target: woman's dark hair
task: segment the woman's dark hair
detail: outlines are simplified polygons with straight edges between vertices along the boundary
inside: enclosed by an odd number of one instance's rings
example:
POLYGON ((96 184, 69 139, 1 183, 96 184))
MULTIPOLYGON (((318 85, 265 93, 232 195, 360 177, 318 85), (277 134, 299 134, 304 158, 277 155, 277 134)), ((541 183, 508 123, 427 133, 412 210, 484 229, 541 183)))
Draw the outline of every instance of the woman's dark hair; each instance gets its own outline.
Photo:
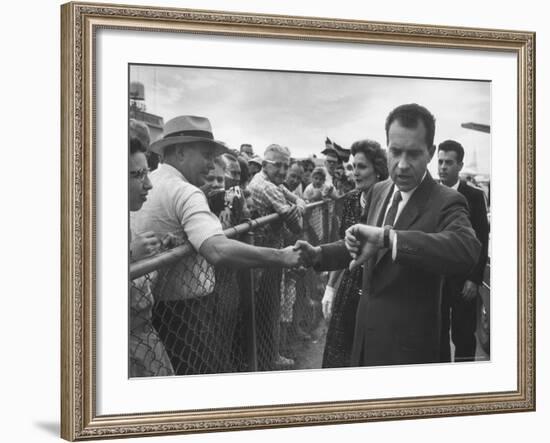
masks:
POLYGON ((145 153, 150 143, 150 135, 148 127, 142 122, 138 121, 134 119, 130 119, 129 126, 130 154, 134 154, 140 152, 145 153))
POLYGON ((354 156, 359 153, 364 154, 367 159, 371 162, 375 171, 377 178, 381 181, 387 179, 389 175, 388 173, 387 158, 385 150, 382 149, 379 143, 373 140, 365 139, 353 143, 351 147, 351 154, 354 156))

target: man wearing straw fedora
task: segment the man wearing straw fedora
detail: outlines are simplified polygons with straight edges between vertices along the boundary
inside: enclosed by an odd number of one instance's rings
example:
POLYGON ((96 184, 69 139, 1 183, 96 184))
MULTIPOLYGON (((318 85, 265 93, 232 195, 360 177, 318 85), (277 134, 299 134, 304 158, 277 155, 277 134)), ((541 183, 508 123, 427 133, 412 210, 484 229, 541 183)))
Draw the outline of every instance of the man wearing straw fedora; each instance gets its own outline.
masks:
POLYGON ((176 374, 210 373, 219 371, 216 354, 217 350, 206 337, 215 334, 211 329, 213 322, 208 316, 213 311, 215 276, 213 266, 248 267, 296 267, 302 264, 301 252, 289 247, 282 249, 256 247, 225 237, 219 220, 210 210, 205 196, 199 187, 203 185, 208 174, 214 167, 214 158, 230 151, 224 144, 214 138, 209 120, 204 117, 184 115, 173 118, 165 124, 163 138, 152 144, 150 149, 163 157, 163 163, 151 174, 152 190, 142 209, 131 222, 136 233, 154 231, 161 240, 168 236, 183 242, 187 241, 192 247, 192 251, 166 270, 159 273, 155 294, 157 298, 157 327, 170 355, 176 374), (193 331, 187 326, 193 323, 193 331))

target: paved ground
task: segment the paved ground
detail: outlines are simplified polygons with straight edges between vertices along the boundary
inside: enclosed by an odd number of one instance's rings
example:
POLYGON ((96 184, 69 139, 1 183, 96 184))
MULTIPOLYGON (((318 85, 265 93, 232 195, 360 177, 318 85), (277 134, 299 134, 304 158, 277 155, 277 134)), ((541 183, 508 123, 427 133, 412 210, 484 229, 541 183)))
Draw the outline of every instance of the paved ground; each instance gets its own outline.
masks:
POLYGON ((294 369, 316 369, 322 367, 322 360, 327 330, 327 323, 322 319, 319 325, 313 332, 311 340, 303 341, 294 345, 293 349, 296 356, 295 361, 296 363, 294 369))
MULTIPOLYGON (((327 328, 327 323, 323 320, 321 320, 319 326, 313 331, 311 340, 306 340, 294 343, 292 347, 294 354, 295 366, 291 369, 317 369, 322 367, 322 359, 326 336, 327 328)), ((489 356, 486 354, 478 343, 476 351, 476 361, 485 361, 489 360, 489 356)), ((451 341, 451 352, 454 356, 454 347, 451 341)))

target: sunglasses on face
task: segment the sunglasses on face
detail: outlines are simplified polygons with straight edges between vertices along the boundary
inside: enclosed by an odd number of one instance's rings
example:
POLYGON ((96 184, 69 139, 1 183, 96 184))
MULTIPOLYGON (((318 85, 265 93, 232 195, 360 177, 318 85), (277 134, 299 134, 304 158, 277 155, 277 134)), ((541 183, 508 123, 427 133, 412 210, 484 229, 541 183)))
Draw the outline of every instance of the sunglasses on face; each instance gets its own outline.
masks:
POLYGON ((150 168, 143 168, 137 170, 129 171, 130 177, 138 179, 140 181, 144 181, 144 180, 150 172, 150 168))
POLYGON ((281 162, 276 162, 269 160, 264 160, 264 162, 271 164, 277 169, 283 169, 287 170, 289 167, 289 163, 281 162))

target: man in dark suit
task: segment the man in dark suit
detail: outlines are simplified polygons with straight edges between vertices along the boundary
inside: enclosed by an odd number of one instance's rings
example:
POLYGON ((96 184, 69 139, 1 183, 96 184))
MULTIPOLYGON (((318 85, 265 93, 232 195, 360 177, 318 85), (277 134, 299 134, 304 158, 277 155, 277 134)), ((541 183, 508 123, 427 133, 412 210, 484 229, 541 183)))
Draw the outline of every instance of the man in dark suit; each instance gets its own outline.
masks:
POLYGON ((464 150, 461 144, 453 140, 446 140, 438 146, 438 171, 442 184, 456 190, 465 197, 469 205, 470 221, 478 239, 482 245, 480 257, 476 265, 470 273, 466 275, 449 276, 445 279, 442 294, 441 361, 451 362, 449 330, 453 331, 451 335, 455 349, 454 362, 475 360, 476 342, 475 334, 477 322, 477 299, 479 292, 479 287, 482 283, 484 272, 488 257, 488 248, 489 226, 484 192, 480 189, 474 187, 459 179, 459 174, 463 166, 464 150))
POLYGON ((428 363, 439 361, 442 275, 468 272, 477 262, 480 246, 469 221, 466 199, 457 192, 435 182, 426 169, 435 151, 434 145, 435 119, 427 109, 416 104, 398 106, 387 117, 385 126, 388 148, 388 163, 391 179, 375 184, 368 193, 364 217, 366 224, 357 224, 348 229, 345 240, 315 247, 300 241, 296 246, 304 251, 317 270, 331 270, 343 268, 349 264, 351 268, 364 264, 362 295, 358 307, 351 361, 352 366, 428 363))

